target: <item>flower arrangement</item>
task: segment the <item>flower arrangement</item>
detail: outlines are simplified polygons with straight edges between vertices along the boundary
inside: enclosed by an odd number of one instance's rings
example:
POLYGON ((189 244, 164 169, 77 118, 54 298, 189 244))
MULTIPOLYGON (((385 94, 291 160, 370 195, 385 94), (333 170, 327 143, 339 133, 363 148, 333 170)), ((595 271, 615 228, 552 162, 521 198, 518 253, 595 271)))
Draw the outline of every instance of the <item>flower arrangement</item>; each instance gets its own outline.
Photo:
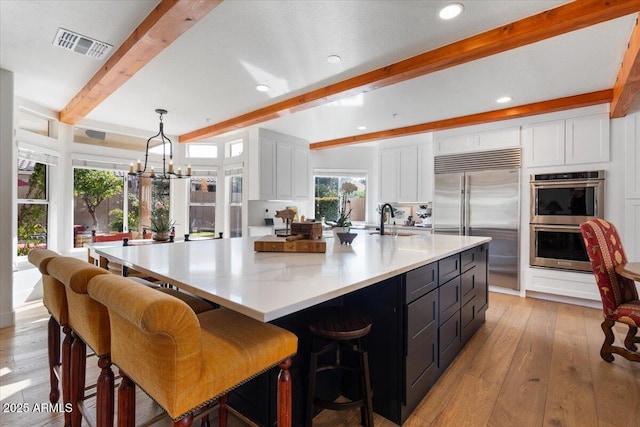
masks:
POLYGON ((357 187, 354 183, 350 182, 344 182, 340 188, 338 212, 338 217, 335 223, 335 227, 340 227, 344 229, 348 229, 351 225, 351 214, 352 212, 351 203, 349 199, 350 196, 357 191, 357 187))
POLYGON ((169 209, 165 207, 163 203, 158 200, 153 206, 150 217, 151 223, 149 228, 152 232, 157 233, 166 233, 170 232, 176 223, 175 221, 170 219, 170 214, 169 209))

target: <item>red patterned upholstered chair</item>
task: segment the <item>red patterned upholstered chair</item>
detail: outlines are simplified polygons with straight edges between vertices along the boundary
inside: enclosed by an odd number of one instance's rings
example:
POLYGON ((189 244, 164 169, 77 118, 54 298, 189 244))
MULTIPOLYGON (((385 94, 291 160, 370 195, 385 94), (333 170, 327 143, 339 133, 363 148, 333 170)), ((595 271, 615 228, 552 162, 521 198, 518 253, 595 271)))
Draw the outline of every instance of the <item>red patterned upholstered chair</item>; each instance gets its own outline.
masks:
POLYGON ((615 266, 628 262, 619 236, 613 224, 601 219, 594 219, 581 224, 581 230, 603 304, 604 318, 602 328, 605 335, 605 339, 600 352, 601 357, 608 362, 614 361, 613 352, 633 361, 640 361, 640 355, 635 344, 640 342, 637 332, 640 324, 640 302, 634 282, 630 279, 618 275, 615 271, 615 266), (613 345, 614 339, 612 328, 616 321, 628 325, 629 329, 624 343, 626 348, 613 345))

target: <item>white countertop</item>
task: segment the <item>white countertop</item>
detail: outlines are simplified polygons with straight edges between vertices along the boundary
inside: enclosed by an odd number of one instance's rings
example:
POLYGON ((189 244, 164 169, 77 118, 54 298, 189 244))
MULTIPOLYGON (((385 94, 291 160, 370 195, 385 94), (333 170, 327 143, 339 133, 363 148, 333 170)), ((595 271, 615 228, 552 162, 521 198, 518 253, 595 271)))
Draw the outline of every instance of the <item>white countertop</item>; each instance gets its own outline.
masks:
POLYGON ((338 244, 334 239, 327 239, 327 253, 254 252, 253 247, 254 238, 237 238, 127 247, 94 247, 97 253, 158 278, 214 302, 264 322, 270 321, 346 294, 491 240, 485 237, 438 235, 421 233, 410 236, 383 236, 362 230, 351 246, 338 244))

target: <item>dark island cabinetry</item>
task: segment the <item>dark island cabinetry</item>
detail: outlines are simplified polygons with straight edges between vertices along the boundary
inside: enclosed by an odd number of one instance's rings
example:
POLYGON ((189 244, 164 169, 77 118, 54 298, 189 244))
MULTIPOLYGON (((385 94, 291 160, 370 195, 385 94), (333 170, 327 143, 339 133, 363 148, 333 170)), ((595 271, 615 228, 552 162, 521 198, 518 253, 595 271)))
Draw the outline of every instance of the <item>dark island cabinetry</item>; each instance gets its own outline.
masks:
POLYGON ((488 244, 484 244, 410 271, 399 277, 400 290, 395 292, 389 285, 378 284, 365 291, 372 294, 363 300, 354 295, 345 301, 364 307, 374 308, 374 327, 366 342, 372 359, 371 365, 374 388, 374 411, 396 423, 401 425, 409 416, 471 337, 483 323, 488 305, 487 274, 488 244), (397 339, 391 338, 394 331, 399 335, 397 339), (400 351, 394 351, 393 345, 398 345, 400 351))
MULTIPOLYGON (((368 352, 373 391, 373 404, 375 412, 400 425, 406 420, 467 342, 483 323, 488 304, 487 278, 488 243, 477 246, 398 275, 329 301, 323 304, 356 307, 368 313, 373 319, 372 331, 363 338, 363 346, 368 352)), ((313 316, 314 307, 279 319, 273 323, 297 333, 299 340, 298 352, 291 369, 293 384, 293 424, 301 427, 304 423, 309 354, 311 342, 308 330, 309 319, 313 316)), ((247 383, 230 394, 231 405, 253 420, 263 425, 275 425, 277 368, 247 383)), ((355 378, 345 375, 335 377, 328 383, 319 385, 327 396, 337 397, 341 394, 354 399, 358 394, 355 378)))

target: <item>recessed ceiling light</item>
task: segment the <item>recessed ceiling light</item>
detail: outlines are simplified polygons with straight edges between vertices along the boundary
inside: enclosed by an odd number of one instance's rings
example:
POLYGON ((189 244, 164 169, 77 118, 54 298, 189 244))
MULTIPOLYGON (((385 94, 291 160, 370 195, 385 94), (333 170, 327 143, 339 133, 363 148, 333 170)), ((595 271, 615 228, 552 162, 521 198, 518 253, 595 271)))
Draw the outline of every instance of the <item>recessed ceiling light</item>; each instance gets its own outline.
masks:
POLYGON ((269 91, 270 87, 268 85, 260 84, 256 86, 256 90, 260 91, 261 92, 265 92, 269 91))
POLYGON ((365 130, 368 128, 365 126, 360 126, 356 129, 361 130, 365 130))
POLYGON ((453 3, 441 9, 439 13, 439 17, 444 20, 448 20, 456 17, 461 14, 464 8, 462 4, 458 3, 453 3))
POLYGON ((512 101, 512 97, 508 96, 504 96, 497 99, 496 100, 497 103, 507 103, 511 101, 512 101))
POLYGON ((331 55, 327 57, 327 62, 332 64, 336 64, 341 62, 341 57, 337 55, 331 55))

